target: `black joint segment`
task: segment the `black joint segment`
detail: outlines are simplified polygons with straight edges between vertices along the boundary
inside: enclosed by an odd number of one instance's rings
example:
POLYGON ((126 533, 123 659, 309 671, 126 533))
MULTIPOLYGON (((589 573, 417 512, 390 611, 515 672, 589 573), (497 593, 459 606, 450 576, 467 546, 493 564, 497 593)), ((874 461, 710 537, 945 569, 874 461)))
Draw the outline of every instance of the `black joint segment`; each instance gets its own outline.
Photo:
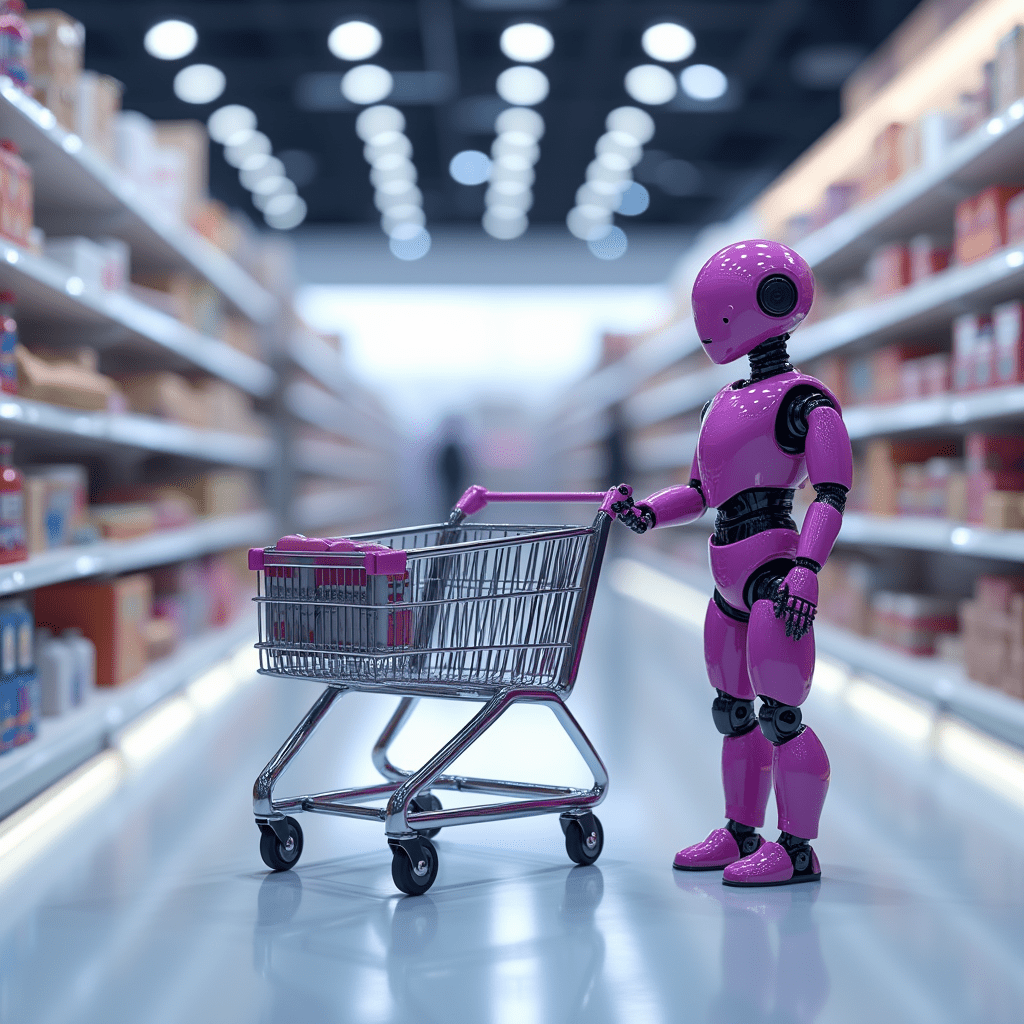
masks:
POLYGON ((727 603, 716 588, 713 595, 714 602, 718 608, 726 617, 745 624, 749 621, 749 613, 740 609, 735 608, 727 603))
POLYGON ((760 837, 754 826, 745 825, 729 818, 725 827, 733 836, 737 844, 741 857, 749 856, 759 848, 760 842, 760 837))
POLYGON ((772 698, 762 697, 762 704, 758 713, 758 720, 763 735, 774 746, 780 746, 799 735, 806 728, 802 723, 802 713, 799 707, 785 704, 772 698))
POLYGON ((821 564, 812 559, 807 557, 800 556, 794 559, 795 566, 806 568, 818 575, 822 567, 821 564))
POLYGON ((813 865, 812 850, 808 840, 783 831, 779 837, 778 842, 786 851, 789 855, 793 864, 795 876, 813 874, 813 865))
POLYGON ((794 565, 793 558, 781 558, 773 560, 758 568, 749 578, 744 590, 744 600, 751 609, 757 600, 769 600, 774 602, 785 578, 794 565))
POLYGON ((813 485, 817 495, 815 500, 831 506, 837 510, 841 515, 844 513, 849 489, 841 484, 833 483, 821 483, 813 485))
POLYGON ((745 735, 757 726, 757 717, 754 713, 753 700, 743 700, 732 696, 718 689, 718 696, 714 700, 712 706, 712 715, 716 727, 721 734, 735 737, 745 735))
POLYGON ((707 509, 707 501, 702 489, 701 481, 695 478, 691 478, 688 485, 696 490, 700 495, 704 508, 707 509))
POLYGON ((788 392, 781 403, 776 417, 775 432, 776 440, 782 450, 788 454, 804 454, 806 441, 809 428, 808 419, 810 412, 819 407, 836 407, 831 397, 809 384, 802 384, 794 387, 788 392))

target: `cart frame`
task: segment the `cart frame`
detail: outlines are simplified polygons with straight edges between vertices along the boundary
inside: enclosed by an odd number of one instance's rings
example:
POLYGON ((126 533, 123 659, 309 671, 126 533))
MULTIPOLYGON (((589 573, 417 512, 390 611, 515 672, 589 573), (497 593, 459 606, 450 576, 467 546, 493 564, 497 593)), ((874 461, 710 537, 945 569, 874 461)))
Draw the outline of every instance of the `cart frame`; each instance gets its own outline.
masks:
MULTIPOLYGON (((547 686, 515 681, 494 684, 428 680, 358 681, 320 677, 325 689, 256 779, 253 790, 253 813, 264 837, 277 837, 279 855, 273 866, 280 870, 293 866, 302 849, 301 829, 290 815, 300 811, 381 821, 396 860, 407 858, 412 870, 412 888, 403 884, 393 863, 395 882, 407 892, 427 891, 437 871, 437 855, 428 837, 441 827, 558 813, 570 855, 582 864, 598 859, 604 833, 592 811, 606 796, 609 776, 599 754, 565 704, 575 685, 613 515, 611 506, 629 492, 615 487, 606 492, 491 492, 474 485, 462 496, 447 523, 415 530, 440 530, 438 545, 408 551, 409 558, 439 558, 448 554, 573 537, 585 538, 585 551, 578 584, 570 589, 578 592, 566 641, 548 645, 565 651, 557 679, 547 686), (376 785, 279 798, 273 795, 280 777, 343 694, 351 692, 386 693, 401 696, 398 706, 372 749, 372 762, 386 781, 376 785), (587 789, 446 774, 446 769, 467 750, 513 705, 522 703, 548 706, 593 775, 593 785, 587 789), (591 527, 546 528, 515 526, 493 528, 524 532, 502 538, 448 543, 466 516, 495 501, 602 502, 591 527), (392 764, 388 751, 423 697, 483 701, 482 709, 421 767, 412 771, 392 764), (502 802, 443 809, 431 791, 448 790, 507 798, 502 802), (384 808, 365 804, 387 798, 384 808), (581 835, 568 835, 575 821, 581 835)), ((439 588, 419 605, 440 607, 445 579, 430 581, 439 588)), ((352 541, 370 542, 394 536, 396 531, 379 531, 355 536, 352 541)), ((269 638, 262 640, 262 619, 260 650, 278 651, 282 645, 269 638)), ((292 674, 261 667, 260 674, 289 678, 292 674)), ((255 601, 267 604, 274 599, 257 594, 255 601)))

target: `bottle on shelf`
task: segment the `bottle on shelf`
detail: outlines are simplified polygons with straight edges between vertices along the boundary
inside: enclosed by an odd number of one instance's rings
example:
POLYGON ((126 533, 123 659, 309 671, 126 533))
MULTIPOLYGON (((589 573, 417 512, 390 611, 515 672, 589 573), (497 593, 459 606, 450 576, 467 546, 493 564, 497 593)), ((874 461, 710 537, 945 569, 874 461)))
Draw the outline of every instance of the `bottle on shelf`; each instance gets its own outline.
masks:
POLYGON ((13 316, 13 307, 16 300, 14 293, 4 290, 0 292, 0 393, 18 394, 18 381, 16 355, 18 340, 18 331, 17 324, 13 316))
POLYGON ((20 88, 28 92, 31 82, 31 65, 32 33, 23 15, 26 5, 22 0, 4 0, 0 5, 0 73, 9 77, 20 88))
POLYGON ((23 474, 13 465, 13 443, 9 441, 0 441, 0 564, 25 560, 27 556, 24 516, 23 474))
POLYGON ((36 631, 37 662, 42 702, 42 713, 47 716, 60 716, 80 702, 75 699, 76 679, 76 655, 70 644, 61 638, 55 637, 50 629, 41 628, 36 631))
POLYGON ((96 686, 96 648, 92 641, 87 638, 81 628, 69 627, 62 632, 61 637, 72 654, 74 666, 74 682, 72 688, 73 703, 77 705, 83 702, 96 686))

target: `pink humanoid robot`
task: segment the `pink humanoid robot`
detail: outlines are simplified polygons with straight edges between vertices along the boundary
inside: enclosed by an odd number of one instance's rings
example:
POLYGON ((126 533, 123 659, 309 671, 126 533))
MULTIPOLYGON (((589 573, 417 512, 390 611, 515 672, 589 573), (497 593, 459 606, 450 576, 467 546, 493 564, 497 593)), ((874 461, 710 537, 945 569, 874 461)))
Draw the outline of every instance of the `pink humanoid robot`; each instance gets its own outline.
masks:
POLYGON ((691 294, 695 323, 707 355, 718 365, 749 355, 750 377, 723 388, 705 405, 689 485, 668 487, 637 503, 628 497, 614 507, 620 519, 636 532, 695 521, 709 506, 719 510, 708 550, 716 589, 705 619, 704 646, 708 675, 718 694, 712 705, 713 722, 724 736, 722 762, 727 824, 675 855, 674 868, 692 871, 724 869, 723 883, 736 886, 769 886, 819 880, 821 867, 809 841, 816 838, 830 776, 829 760, 815 732, 803 723, 800 707, 809 692, 815 657, 812 627, 818 598, 817 574, 834 546, 852 479, 852 452, 838 401, 821 382, 794 369, 788 361, 786 340, 812 307, 814 283, 809 266, 794 250, 776 242, 753 240, 728 245, 710 258, 698 274, 691 294), (808 478, 816 492, 799 533, 791 515, 794 489, 808 478), (767 842, 759 835, 773 783, 781 833, 777 842, 767 842), (754 697, 762 702, 755 717, 754 697))

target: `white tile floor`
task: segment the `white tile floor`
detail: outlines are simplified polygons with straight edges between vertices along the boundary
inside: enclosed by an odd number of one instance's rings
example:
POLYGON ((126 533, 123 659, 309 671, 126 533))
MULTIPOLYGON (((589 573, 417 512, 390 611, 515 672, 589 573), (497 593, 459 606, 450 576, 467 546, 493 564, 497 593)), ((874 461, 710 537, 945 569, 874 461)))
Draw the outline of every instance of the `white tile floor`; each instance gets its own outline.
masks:
MULTIPOLYGON (((683 875, 670 869, 673 852, 721 822, 718 750, 698 635, 603 587, 572 708, 608 762, 612 788, 599 813, 605 827, 606 849, 595 867, 571 867, 554 817, 468 827, 441 834, 439 879, 426 897, 400 898, 391 882, 389 854, 379 824, 304 817, 306 849, 295 871, 270 875, 260 860, 250 801, 252 779, 317 691, 262 680, 97 811, 0 893, 0 1020, 52 1024, 163 1024, 167 1022, 510 1022, 858 1022, 944 1024, 1019 1022, 1024 1002, 1024 813, 920 751, 860 720, 824 693, 813 693, 805 714, 830 750, 834 779, 817 847, 825 872, 821 884, 757 891, 724 889, 716 875, 683 875)), ((281 785, 298 791, 374 779, 367 752, 395 699, 352 696, 339 701, 324 734, 281 785)), ((508 723, 466 771, 526 762, 523 777, 582 780, 581 766, 541 712, 508 723)), ((395 754, 410 762, 471 706, 422 706, 395 754)))

